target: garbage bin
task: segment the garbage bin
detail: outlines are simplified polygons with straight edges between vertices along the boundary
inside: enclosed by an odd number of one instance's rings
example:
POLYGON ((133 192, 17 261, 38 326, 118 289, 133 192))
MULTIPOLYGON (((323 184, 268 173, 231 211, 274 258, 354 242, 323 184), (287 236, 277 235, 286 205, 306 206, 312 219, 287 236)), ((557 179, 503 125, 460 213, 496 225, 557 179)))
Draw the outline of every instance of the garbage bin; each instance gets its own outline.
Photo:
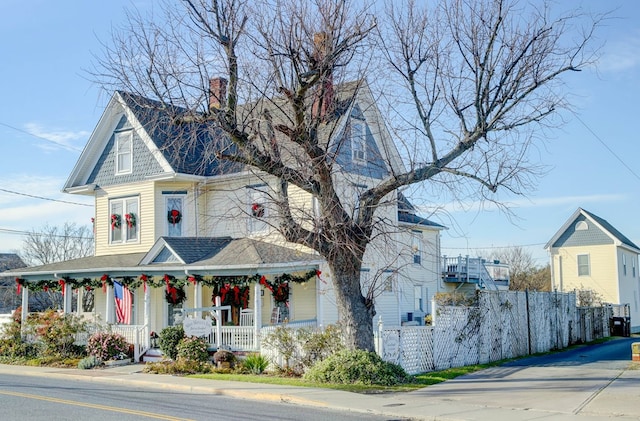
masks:
POLYGON ((625 329, 626 331, 625 324, 625 318, 623 317, 612 317, 610 321, 610 332, 611 336, 625 336, 625 329))

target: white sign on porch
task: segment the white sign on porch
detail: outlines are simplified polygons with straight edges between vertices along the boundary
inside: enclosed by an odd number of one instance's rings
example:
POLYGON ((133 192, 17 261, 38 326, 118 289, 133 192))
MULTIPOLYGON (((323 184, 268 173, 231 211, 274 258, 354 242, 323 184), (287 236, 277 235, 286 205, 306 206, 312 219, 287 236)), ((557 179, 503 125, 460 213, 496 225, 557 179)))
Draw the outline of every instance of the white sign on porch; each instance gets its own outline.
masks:
POLYGON ((208 336, 212 334, 212 322, 210 317, 206 317, 205 319, 185 317, 183 321, 183 326, 185 334, 188 337, 194 336, 199 337, 208 336))

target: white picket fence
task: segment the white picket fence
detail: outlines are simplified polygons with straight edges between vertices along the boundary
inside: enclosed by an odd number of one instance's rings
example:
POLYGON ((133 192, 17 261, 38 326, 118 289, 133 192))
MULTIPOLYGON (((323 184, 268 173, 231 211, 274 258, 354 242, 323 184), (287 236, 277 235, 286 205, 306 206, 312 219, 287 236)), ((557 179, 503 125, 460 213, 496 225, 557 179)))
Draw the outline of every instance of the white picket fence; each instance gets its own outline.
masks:
POLYGON ((576 308, 575 293, 490 291, 480 291, 477 307, 440 307, 435 310, 434 326, 417 326, 385 327, 381 319, 378 323, 376 338, 376 350, 384 360, 401 365, 408 373, 412 374, 495 361, 557 349, 561 349, 573 344, 609 336, 609 320, 612 311, 609 307, 586 308, 576 308))

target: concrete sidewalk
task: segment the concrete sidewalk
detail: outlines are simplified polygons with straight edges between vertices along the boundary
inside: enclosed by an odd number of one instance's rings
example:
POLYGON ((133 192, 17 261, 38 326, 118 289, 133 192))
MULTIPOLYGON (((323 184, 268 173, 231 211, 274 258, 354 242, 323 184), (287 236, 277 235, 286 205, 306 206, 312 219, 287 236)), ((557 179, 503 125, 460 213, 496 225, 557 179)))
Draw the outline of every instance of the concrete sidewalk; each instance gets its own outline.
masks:
POLYGON ((0 365, 0 374, 29 375, 125 384, 130 387, 151 388, 197 393, 222 395, 245 399, 279 402, 390 416, 394 419, 427 420, 489 420, 493 421, 534 420, 636 420, 640 419, 640 369, 593 369, 581 367, 495 367, 413 392, 364 395, 337 390, 200 379, 142 373, 143 364, 89 370, 0 365))

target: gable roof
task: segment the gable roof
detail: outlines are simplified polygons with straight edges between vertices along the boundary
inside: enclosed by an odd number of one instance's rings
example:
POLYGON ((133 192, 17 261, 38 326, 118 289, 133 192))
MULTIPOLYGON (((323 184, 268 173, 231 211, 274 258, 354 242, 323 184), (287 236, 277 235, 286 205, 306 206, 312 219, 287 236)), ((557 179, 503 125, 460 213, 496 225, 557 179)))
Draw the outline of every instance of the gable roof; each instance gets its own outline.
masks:
POLYGON ((52 279, 64 277, 99 277, 106 273, 112 277, 127 276, 137 277, 143 273, 154 275, 165 273, 181 274, 201 272, 203 274, 243 274, 260 272, 265 273, 280 272, 288 270, 307 270, 317 267, 323 260, 318 256, 286 247, 247 238, 235 239, 228 237, 161 237, 149 252, 96 256, 82 258, 44 265, 7 271, 7 275, 22 277, 26 279, 52 279), (167 250, 178 259, 174 261, 153 262, 162 250, 167 250))
POLYGON ((174 176, 207 177, 239 171, 244 167, 236 163, 218 159, 216 154, 234 146, 214 122, 192 122, 176 123, 173 118, 177 115, 193 115, 183 108, 172 106, 170 111, 159 102, 137 95, 116 91, 110 100, 66 182, 63 189, 67 192, 90 192, 96 187, 89 181, 92 175, 105 158, 114 132, 124 119, 139 137, 159 168, 157 176, 169 175, 174 176), (192 156, 198 158, 190 160, 184 156, 192 156))
POLYGON ((407 197, 402 194, 403 193, 398 193, 398 222, 413 225, 420 225, 427 226, 439 229, 448 229, 444 226, 429 220, 421 217, 416 214, 416 208, 410 202, 407 197))
POLYGON ((582 208, 578 208, 573 214, 547 243, 544 248, 547 249, 554 246, 553 245, 569 228, 573 226, 578 218, 582 216, 594 224, 611 238, 616 245, 618 246, 627 248, 636 253, 640 254, 640 248, 625 236, 606 220, 582 208))

